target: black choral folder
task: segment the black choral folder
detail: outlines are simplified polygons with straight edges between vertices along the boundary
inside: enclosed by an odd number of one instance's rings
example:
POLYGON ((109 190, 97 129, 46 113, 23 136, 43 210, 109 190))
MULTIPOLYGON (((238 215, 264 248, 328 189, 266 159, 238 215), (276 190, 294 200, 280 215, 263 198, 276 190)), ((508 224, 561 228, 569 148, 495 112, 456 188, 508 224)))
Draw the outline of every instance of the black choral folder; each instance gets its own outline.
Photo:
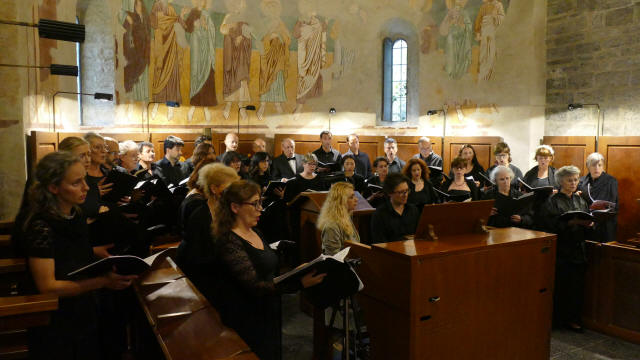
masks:
POLYGON ((132 255, 120 255, 104 258, 67 274, 67 276, 75 276, 80 275, 88 277, 94 277, 102 275, 109 272, 115 267, 118 274, 123 275, 137 275, 141 274, 156 264, 160 262, 170 254, 169 250, 176 249, 174 248, 170 248, 158 253, 143 259, 132 255))
POLYGON ((333 256, 322 255, 304 265, 297 268, 274 279, 274 283, 277 288, 296 288, 303 276, 315 270, 317 274, 327 273, 321 283, 312 287, 304 289, 303 292, 314 306, 320 308, 324 308, 336 304, 341 299, 354 294, 363 288, 363 284, 350 266, 343 261, 348 253, 350 248, 348 247, 333 256))
POLYGON ((112 183, 113 185, 111 191, 103 196, 102 195, 102 200, 113 203, 119 202, 122 197, 129 196, 132 194, 134 188, 138 182, 137 178, 135 176, 116 170, 111 170, 107 175, 104 184, 112 183))

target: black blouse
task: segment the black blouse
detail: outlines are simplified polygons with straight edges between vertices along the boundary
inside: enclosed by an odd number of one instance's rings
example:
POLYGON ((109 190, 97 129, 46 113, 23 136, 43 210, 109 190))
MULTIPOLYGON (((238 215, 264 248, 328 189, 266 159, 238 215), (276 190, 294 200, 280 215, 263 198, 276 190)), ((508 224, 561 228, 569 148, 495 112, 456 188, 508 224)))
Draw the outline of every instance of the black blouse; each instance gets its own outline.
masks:
POLYGON ((589 208, 585 200, 579 196, 574 194, 570 197, 563 193, 559 192, 548 198, 541 208, 537 215, 537 219, 543 230, 558 235, 557 244, 557 258, 562 261, 577 264, 582 264, 586 262, 585 240, 589 230, 580 225, 569 225, 567 221, 560 220, 558 217, 568 211, 581 211, 588 212, 589 208))
MULTIPOLYGON (((480 165, 476 163, 470 172, 464 174, 465 179, 469 177, 473 177, 474 181, 476 181, 480 182, 480 188, 483 188, 486 184, 484 179, 480 174, 484 174, 486 173, 483 167, 480 165)), ((452 180, 454 177, 453 169, 451 169, 449 173, 449 176, 452 180)), ((449 188, 443 186, 443 190, 449 188)))
POLYGON ((403 213, 399 214, 394 210, 390 200, 387 199, 382 205, 377 208, 372 217, 371 222, 371 243, 378 243, 391 242, 400 240, 406 235, 411 235, 415 234, 420 215, 419 211, 414 205, 407 203, 404 208, 403 213))
MULTIPOLYGON (((605 200, 616 204, 614 210, 618 211, 619 207, 618 188, 618 182, 614 177, 606 173, 602 173, 600 177, 594 180, 589 174, 580 178, 578 189, 582 191, 582 196, 589 206, 596 200, 605 200)), ((616 241, 617 216, 614 217, 602 223, 598 223, 592 235, 592 240, 603 242, 607 242, 616 241)))
POLYGON ((301 174, 297 174, 295 179, 288 181, 285 188, 284 199, 286 203, 292 200, 299 194, 304 191, 309 190, 319 191, 324 190, 324 186, 323 182, 320 177, 317 176, 312 179, 307 179, 301 176, 301 174))
POLYGON ((200 291, 210 300, 214 291, 214 286, 213 281, 215 250, 214 240, 211 230, 212 219, 210 210, 205 201, 204 204, 194 210, 187 222, 184 232, 184 237, 177 249, 177 263, 181 269, 200 291))
MULTIPOLYGON (((482 196, 479 188, 478 188, 473 180, 467 179, 465 177, 465 181, 470 190, 470 192, 471 200, 474 201, 481 200, 482 196)), ((452 192, 456 190, 449 190, 449 188, 452 184, 455 178, 451 178, 451 179, 444 182, 442 186, 442 191, 446 193, 449 193, 453 195, 459 195, 452 192)))
POLYGON ((489 226, 499 227, 501 228, 515 226, 527 228, 533 225, 533 215, 531 206, 519 212, 513 213, 508 212, 501 204, 505 200, 517 198, 524 194, 512 186, 510 189, 509 197, 499 192, 497 186, 494 186, 487 191, 484 195, 484 200, 495 199, 494 207, 498 210, 497 214, 490 217, 488 223, 489 226), (510 219, 512 215, 520 215, 521 219, 521 223, 519 224, 512 223, 510 219))
POLYGON ((422 191, 415 191, 415 184, 410 181, 409 186, 410 192, 408 198, 408 203, 415 205, 418 209, 421 212, 424 205, 431 204, 439 203, 440 201, 435 191, 433 186, 430 181, 425 181, 422 191))
POLYGON ((279 359, 280 351, 281 320, 279 291, 275 288, 273 280, 278 270, 279 258, 259 232, 263 246, 262 250, 254 247, 249 242, 233 232, 229 232, 216 240, 216 265, 219 287, 214 295, 214 303, 221 316, 223 323, 234 329, 257 355, 261 359, 279 359))
MULTIPOLYGON (((89 264, 94 261, 94 255, 88 237, 88 232, 85 218, 76 212, 71 218, 64 218, 41 212, 30 219, 25 231, 26 257, 54 259, 55 280, 81 280, 85 277, 71 277, 66 274, 89 264)), ((82 347, 81 342, 85 341, 89 342, 97 336, 98 311, 95 292, 91 291, 75 296, 59 298, 58 309, 52 313, 49 326, 33 330, 34 353, 55 354, 56 358, 72 353, 82 347)), ((27 286, 38 293, 31 276, 31 283, 27 286)))

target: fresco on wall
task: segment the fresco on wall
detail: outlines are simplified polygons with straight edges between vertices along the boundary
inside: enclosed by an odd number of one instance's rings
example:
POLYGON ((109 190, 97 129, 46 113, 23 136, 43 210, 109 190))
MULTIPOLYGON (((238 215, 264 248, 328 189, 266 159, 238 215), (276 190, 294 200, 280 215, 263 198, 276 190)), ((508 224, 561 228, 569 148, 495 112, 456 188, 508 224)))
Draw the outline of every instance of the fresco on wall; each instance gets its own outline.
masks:
POLYGON ((423 54, 444 54, 444 70, 450 79, 458 80, 470 73, 475 80, 492 80, 498 56, 495 38, 497 30, 502 23, 510 0, 433 0, 426 1, 423 10, 425 14, 421 35, 421 50, 423 54), (439 50, 433 53, 434 48, 439 50))
MULTIPOLYGON (((340 24, 336 21, 318 13, 318 0, 121 0, 116 20, 122 35, 116 37, 119 60, 116 66, 121 68, 117 86, 119 103, 154 103, 151 119, 155 118, 159 103, 175 102, 188 109, 186 123, 192 123, 196 114, 204 114, 205 123, 211 123, 214 110, 226 120, 237 113, 242 121, 249 117, 244 106, 255 103, 258 107, 257 116, 262 121, 266 115, 303 112, 308 100, 321 97, 334 80, 340 80, 355 61, 355 44, 350 44, 341 28, 341 24, 349 31, 351 25, 344 21, 340 24)), ((366 18, 366 12, 354 2, 346 5, 350 11, 349 15, 361 22, 366 18)), ((175 108, 168 108, 167 120, 171 120, 175 108)))

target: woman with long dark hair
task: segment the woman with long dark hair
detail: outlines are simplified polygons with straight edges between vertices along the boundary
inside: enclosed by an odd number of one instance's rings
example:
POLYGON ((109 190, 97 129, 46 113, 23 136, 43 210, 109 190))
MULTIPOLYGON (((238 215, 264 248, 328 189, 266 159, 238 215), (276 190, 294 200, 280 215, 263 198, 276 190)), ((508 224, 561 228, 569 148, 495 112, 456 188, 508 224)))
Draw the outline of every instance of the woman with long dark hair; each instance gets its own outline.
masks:
POLYGON ((29 191, 30 210, 23 226, 24 235, 23 250, 27 257, 31 291, 43 293, 53 293, 59 297, 58 309, 52 313, 49 325, 29 330, 29 346, 30 358, 41 359, 98 359, 102 354, 99 344, 98 309, 94 290, 105 288, 119 290, 128 287, 136 276, 121 276, 111 272, 102 276, 90 278, 81 276, 73 277, 66 274, 94 262, 94 256, 88 236, 87 224, 79 209, 79 205, 85 201, 88 189, 85 179, 86 171, 80 159, 65 151, 47 154, 36 166, 34 183, 29 191))

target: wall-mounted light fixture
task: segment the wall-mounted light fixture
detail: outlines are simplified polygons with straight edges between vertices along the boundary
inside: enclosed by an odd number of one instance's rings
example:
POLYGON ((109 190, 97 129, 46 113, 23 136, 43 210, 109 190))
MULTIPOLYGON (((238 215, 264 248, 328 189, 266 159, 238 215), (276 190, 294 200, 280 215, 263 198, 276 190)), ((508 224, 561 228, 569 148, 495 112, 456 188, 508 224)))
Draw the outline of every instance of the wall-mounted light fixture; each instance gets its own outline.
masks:
POLYGON ((331 107, 329 110, 329 117, 328 130, 331 131, 331 122, 333 115, 335 115, 337 111, 336 110, 334 107, 331 107))
POLYGON ((600 120, 601 109, 598 103, 587 104, 577 103, 571 103, 566 107, 570 111, 574 111, 578 109, 582 109, 585 107, 595 107, 597 110, 597 115, 596 138, 596 147, 595 151, 598 151, 599 135, 603 134, 604 120, 604 113, 603 116, 602 123, 600 120))
POLYGON ((9 64, 0 64, 0 67, 28 68, 41 69, 49 69, 52 75, 71 76, 78 77, 78 67, 74 65, 68 65, 52 64, 49 66, 25 65, 9 64))
POLYGON ((4 20, 0 20, 0 24, 12 25, 37 28, 38 32, 40 38, 82 43, 85 39, 85 25, 46 19, 40 19, 38 23, 32 23, 4 20))
POLYGON ((444 152, 444 145, 446 133, 446 129, 447 117, 446 111, 443 107, 442 109, 436 109, 428 110, 426 114, 428 116, 432 116, 441 113, 443 114, 443 124, 442 131, 441 148, 441 152, 444 152))
POLYGON ((62 91, 56 91, 52 97, 52 101, 53 115, 52 117, 53 121, 53 131, 56 132, 56 122, 55 101, 56 95, 63 94, 81 95, 86 96, 93 96, 95 100, 106 101, 113 101, 113 94, 107 93, 92 93, 94 94, 88 93, 72 92, 62 91))

